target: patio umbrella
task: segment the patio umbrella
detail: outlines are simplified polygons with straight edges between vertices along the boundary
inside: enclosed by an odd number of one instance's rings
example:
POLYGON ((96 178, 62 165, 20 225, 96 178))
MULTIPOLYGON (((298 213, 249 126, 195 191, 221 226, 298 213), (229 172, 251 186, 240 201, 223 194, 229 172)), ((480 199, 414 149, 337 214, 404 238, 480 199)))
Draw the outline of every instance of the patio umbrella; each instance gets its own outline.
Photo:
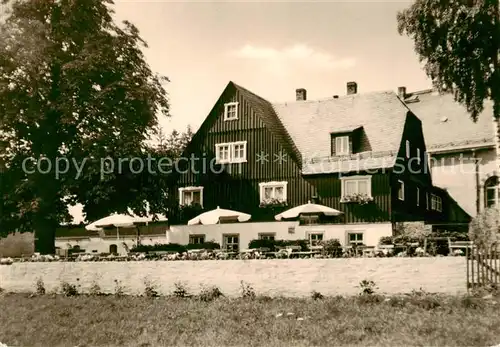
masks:
POLYGON ((205 224, 203 225, 212 224, 219 224, 223 220, 232 220, 240 222, 244 222, 248 221, 251 217, 251 215, 236 211, 224 209, 217 207, 216 209, 209 211, 203 213, 188 221, 188 225, 205 224))
MULTIPOLYGON (((85 228, 90 231, 99 231, 107 227, 116 227, 116 232, 117 240, 119 240, 119 229, 120 227, 124 228, 136 226, 137 224, 144 223, 152 222, 153 219, 152 216, 144 217, 139 217, 132 214, 131 215, 125 214, 112 214, 112 215, 102 218, 86 226, 85 228)), ((157 215, 159 221, 164 221, 168 219, 162 215, 157 215)))
POLYGON ((308 203, 290 209, 279 214, 274 217, 278 221, 283 219, 296 218, 303 214, 323 214, 327 216, 337 216, 344 213, 337 210, 326 206, 317 204, 312 204, 309 200, 308 203))

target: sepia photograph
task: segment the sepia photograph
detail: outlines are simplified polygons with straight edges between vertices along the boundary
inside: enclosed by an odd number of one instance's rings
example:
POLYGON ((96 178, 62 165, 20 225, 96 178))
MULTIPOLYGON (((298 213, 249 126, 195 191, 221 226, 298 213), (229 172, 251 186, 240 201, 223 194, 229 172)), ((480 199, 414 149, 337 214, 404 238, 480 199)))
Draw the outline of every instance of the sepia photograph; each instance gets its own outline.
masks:
POLYGON ((500 0, 239 1, 235 0, 0 0, 0 347, 100 347, 241 346, 300 347, 387 346, 500 347, 500 0))

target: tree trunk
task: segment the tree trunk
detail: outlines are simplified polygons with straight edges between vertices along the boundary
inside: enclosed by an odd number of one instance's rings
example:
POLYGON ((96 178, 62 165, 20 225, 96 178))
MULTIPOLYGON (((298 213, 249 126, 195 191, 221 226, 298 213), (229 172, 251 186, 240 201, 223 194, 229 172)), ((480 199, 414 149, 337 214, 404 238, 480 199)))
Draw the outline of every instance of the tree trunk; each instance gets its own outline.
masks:
POLYGON ((35 252, 39 252, 40 254, 45 255, 49 254, 51 255, 55 254, 55 231, 57 227, 53 222, 46 220, 39 220, 35 225, 34 235, 35 237, 35 252))

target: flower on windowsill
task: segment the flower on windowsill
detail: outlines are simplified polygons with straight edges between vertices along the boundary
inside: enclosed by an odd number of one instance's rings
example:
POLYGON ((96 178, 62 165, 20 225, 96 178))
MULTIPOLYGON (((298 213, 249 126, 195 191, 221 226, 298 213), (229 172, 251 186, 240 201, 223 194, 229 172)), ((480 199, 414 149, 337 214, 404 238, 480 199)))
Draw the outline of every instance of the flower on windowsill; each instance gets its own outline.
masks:
POLYGON ((202 209, 202 206, 198 203, 192 203, 190 204, 179 205, 181 206, 179 207, 181 210, 185 210, 189 209, 193 210, 202 209))
POLYGON ((287 201, 285 201, 278 199, 265 199, 265 200, 261 202, 259 206, 260 208, 277 207, 284 207, 288 206, 286 202, 287 201))
POLYGON ((366 194, 362 194, 356 193, 354 194, 346 195, 341 198, 341 202, 344 203, 356 203, 360 205, 365 205, 371 203, 374 199, 370 196, 366 194))

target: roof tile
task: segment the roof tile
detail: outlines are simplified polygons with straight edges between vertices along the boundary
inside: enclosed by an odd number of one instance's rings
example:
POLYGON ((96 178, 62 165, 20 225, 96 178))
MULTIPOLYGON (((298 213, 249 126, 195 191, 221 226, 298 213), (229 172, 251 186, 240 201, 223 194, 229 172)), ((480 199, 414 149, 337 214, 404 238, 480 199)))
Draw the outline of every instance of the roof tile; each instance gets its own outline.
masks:
POLYGON ((422 121, 425 140, 429 151, 446 148, 458 148, 467 147, 473 145, 494 145, 494 130, 492 122, 492 105, 490 101, 486 101, 484 110, 476 122, 473 122, 469 114, 464 106, 455 101, 453 95, 449 94, 440 94, 430 90, 410 94, 410 96, 414 95, 418 95, 419 101, 407 105, 418 118, 422 121))
POLYGON ((362 125, 373 152, 392 151, 398 152, 400 145, 407 114, 409 109, 405 106, 394 92, 374 92, 362 94, 348 95, 343 97, 311 101, 300 101, 273 105, 279 118, 292 137, 303 157, 309 158, 320 157, 328 157, 331 153, 330 134, 347 129, 353 129, 362 125))

